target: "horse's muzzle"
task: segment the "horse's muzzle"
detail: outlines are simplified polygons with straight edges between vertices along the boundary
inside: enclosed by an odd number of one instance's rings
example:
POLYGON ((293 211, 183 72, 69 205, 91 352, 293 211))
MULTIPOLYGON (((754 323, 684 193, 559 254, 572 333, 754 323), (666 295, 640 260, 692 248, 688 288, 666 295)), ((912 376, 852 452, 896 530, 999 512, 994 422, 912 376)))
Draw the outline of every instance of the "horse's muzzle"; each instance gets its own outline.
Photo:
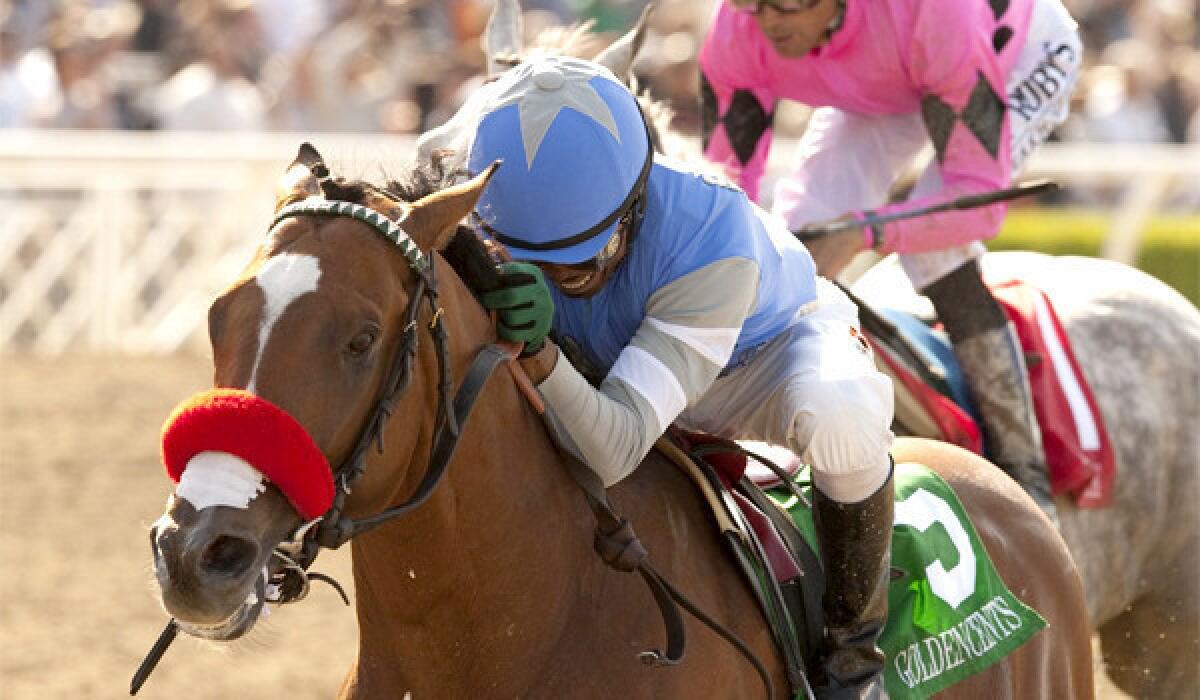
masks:
POLYGON ((194 513, 185 525, 166 515, 152 527, 151 536, 155 574, 161 589, 163 605, 185 631, 207 638, 230 639, 233 632, 243 634, 257 615, 248 616, 251 607, 256 614, 264 602, 263 549, 255 537, 220 524, 219 519, 210 517, 215 508, 194 513))

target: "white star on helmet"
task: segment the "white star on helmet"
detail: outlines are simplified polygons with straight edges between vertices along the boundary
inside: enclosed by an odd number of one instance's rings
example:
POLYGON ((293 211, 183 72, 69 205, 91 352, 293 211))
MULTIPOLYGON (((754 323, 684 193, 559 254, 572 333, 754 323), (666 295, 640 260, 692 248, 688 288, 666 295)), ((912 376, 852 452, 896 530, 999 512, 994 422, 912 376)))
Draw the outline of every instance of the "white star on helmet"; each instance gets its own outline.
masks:
POLYGON ((609 107, 588 81, 598 76, 617 82, 615 76, 601 65, 576 62, 565 66, 553 56, 534 63, 521 65, 508 72, 496 85, 493 97, 482 112, 490 113, 515 103, 518 107, 526 164, 530 168, 547 131, 562 108, 569 107, 601 124, 616 140, 620 140, 617 124, 609 107))

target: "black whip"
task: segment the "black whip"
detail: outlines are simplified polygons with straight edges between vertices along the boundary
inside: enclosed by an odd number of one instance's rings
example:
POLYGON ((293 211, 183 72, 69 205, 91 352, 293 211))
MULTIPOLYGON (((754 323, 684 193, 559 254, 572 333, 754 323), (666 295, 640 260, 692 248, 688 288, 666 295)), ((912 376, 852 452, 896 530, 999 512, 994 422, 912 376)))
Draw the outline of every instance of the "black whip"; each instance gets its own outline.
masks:
POLYGON ((178 626, 172 617, 163 630, 132 678, 130 688, 130 696, 135 695, 158 663, 178 633, 178 626))
POLYGON ((877 225, 952 210, 970 209, 1004 201, 1052 192, 1058 190, 1059 184, 1050 180, 1034 180, 1008 188, 960 197, 949 201, 912 210, 883 215, 868 214, 862 220, 840 220, 806 226, 793 232, 796 237, 802 241, 814 240, 826 235, 873 225, 877 225))

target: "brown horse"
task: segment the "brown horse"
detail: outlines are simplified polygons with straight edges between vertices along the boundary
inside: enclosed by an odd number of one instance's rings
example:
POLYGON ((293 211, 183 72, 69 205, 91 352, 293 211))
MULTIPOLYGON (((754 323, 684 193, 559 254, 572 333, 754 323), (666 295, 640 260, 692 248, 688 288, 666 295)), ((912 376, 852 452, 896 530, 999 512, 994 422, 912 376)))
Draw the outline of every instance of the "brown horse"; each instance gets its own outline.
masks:
MULTIPOLYGON (((639 662, 636 653, 659 642, 662 632, 657 610, 638 577, 605 568, 592 550, 593 518, 542 423, 510 372, 498 371, 486 382, 443 478, 420 507, 351 540, 360 644, 357 660, 344 682, 341 696, 363 698, 622 697, 763 697, 763 684, 751 665, 715 634, 689 619, 687 657, 677 666, 651 668, 639 662)), ((430 327, 445 328, 449 368, 457 383, 494 336, 494 324, 441 252, 463 230, 457 224, 471 210, 491 171, 465 184, 417 198, 413 186, 404 193, 411 205, 370 186, 318 177, 298 159, 281 183, 278 205, 335 198, 356 201, 398 222, 433 264, 439 291, 436 314, 422 304, 412 260, 368 223, 350 217, 299 215, 277 222, 243 274, 214 301, 209 316, 217 388, 243 388, 283 409, 301 424, 330 463, 338 466, 353 451, 380 395, 415 308, 417 344, 404 388, 381 428, 385 451, 369 451, 363 475, 344 501, 348 517, 371 516, 420 492, 439 430, 439 344, 431 341, 430 327)), ((957 448, 925 441, 902 441, 895 458, 927 464, 955 487, 1009 588, 1044 616, 1049 626, 1004 661, 944 692, 946 698, 1091 698, 1093 691, 1087 620, 1080 579, 1062 540, 1023 492, 990 465, 957 448)), ((271 580, 287 563, 278 551, 303 520, 281 489, 269 482, 245 503, 196 506, 178 491, 150 533, 164 606, 185 632, 217 641, 240 637, 257 621, 271 580)), ((790 697, 784 669, 758 607, 687 477, 654 452, 632 476, 611 490, 612 501, 634 522, 655 566, 703 609, 741 638, 767 667, 779 697, 790 697)))

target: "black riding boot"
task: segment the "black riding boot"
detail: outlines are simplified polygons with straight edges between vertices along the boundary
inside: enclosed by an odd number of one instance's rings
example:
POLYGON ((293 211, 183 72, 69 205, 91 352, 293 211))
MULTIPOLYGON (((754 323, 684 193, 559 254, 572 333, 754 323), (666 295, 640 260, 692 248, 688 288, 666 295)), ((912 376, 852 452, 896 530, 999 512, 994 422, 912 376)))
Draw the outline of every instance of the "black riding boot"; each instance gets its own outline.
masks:
POLYGON ((1022 349, 1014 328, 982 280, 977 262, 970 261, 923 290, 932 302, 949 335, 972 399, 982 418, 982 425, 988 457, 1020 485, 1057 526, 1058 522, 1040 432, 1032 402, 1032 395, 1022 349))
POLYGON ((826 589, 822 600, 826 631, 820 672, 815 675, 817 697, 823 700, 838 700, 887 698, 883 683, 884 655, 878 646, 878 639, 886 621, 894 495, 891 473, 878 491, 858 503, 846 504, 834 501, 817 489, 813 489, 813 510, 820 555, 826 576, 826 589))

